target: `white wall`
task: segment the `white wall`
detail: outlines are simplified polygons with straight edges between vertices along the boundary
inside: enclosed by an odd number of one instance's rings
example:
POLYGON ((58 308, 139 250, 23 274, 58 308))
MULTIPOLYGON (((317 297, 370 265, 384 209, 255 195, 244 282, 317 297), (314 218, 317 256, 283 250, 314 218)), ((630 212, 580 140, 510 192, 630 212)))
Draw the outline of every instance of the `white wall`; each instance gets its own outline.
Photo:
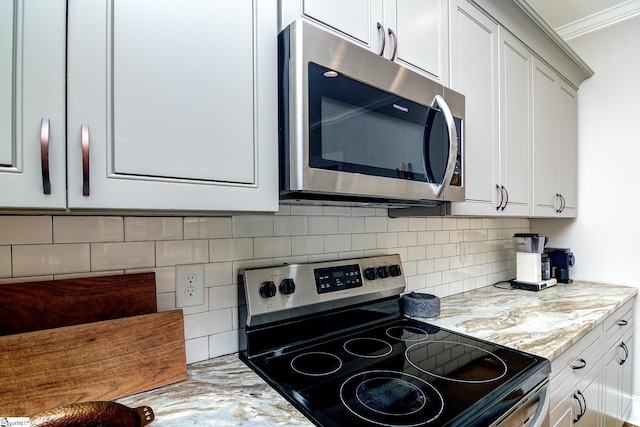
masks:
MULTIPOLYGON (((574 220, 531 220, 531 232, 540 232, 550 237, 550 247, 571 247, 577 263, 571 272, 574 278, 623 284, 640 287, 640 76, 640 17, 632 19, 569 41, 571 46, 595 72, 594 76, 584 82, 578 91, 579 153, 579 166, 578 217, 574 220)), ((634 394, 640 396, 640 339, 636 338, 635 353, 634 394)), ((640 305, 636 303, 635 337, 640 337, 640 305)))

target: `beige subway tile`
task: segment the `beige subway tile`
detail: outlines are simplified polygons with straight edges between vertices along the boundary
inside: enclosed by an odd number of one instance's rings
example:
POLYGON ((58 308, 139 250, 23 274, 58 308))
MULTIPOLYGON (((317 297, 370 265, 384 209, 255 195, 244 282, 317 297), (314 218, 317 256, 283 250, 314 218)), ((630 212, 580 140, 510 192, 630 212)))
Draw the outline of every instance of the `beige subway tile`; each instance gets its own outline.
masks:
POLYGON ((377 244, 376 235, 373 233, 366 233, 362 234, 352 234, 352 250, 358 250, 375 249, 377 244))
MULTIPOLYGON (((209 336, 209 357, 212 358, 223 355, 238 352, 239 348, 239 335, 237 330, 233 330, 209 336)), ((237 314, 232 317, 237 319, 237 314)))
POLYGON ((292 255, 299 255, 320 254, 324 252, 324 241, 323 236, 319 235, 312 236, 296 236, 292 237, 292 255))
POLYGON ((175 271, 175 266, 165 267, 155 268, 156 294, 164 293, 175 292, 175 282, 176 278, 175 271))
POLYGON ((290 205, 286 205, 281 204, 279 207, 278 211, 276 212, 275 213, 276 216, 286 216, 291 215, 291 207, 290 205))
POLYGON ((125 237, 125 241, 139 241, 162 240, 167 240, 182 239, 184 234, 184 223, 183 218, 177 217, 127 217, 124 219, 125 237))
POLYGON ((251 238, 234 238, 232 239, 213 239, 209 241, 210 255, 210 262, 232 261, 245 260, 250 260, 254 258, 253 239, 251 238))
POLYGON ((0 278, 6 278, 11 277, 11 250, 10 246, 0 246, 0 278))
POLYGON ((324 249, 325 253, 344 252, 351 251, 351 235, 325 235, 324 238, 324 249))
POLYGON ((309 231, 308 217, 304 216, 283 216, 274 218, 274 236, 290 236, 307 235, 309 231))
POLYGON ((401 247, 416 246, 418 243, 417 232, 399 232, 398 235, 398 245, 401 247))
POLYGON ((388 223, 387 218, 381 217, 375 216, 377 217, 365 217, 365 232, 368 233, 387 232, 388 228, 388 223))
POLYGON ((314 216, 323 216, 323 207, 321 206, 294 205, 293 205, 291 207, 291 215, 314 216))
POLYGON ((401 232, 408 231, 409 227, 409 225, 408 218, 389 218, 388 221, 388 231, 391 232, 401 232))
POLYGON ((217 238, 230 238, 232 235, 232 217, 186 217, 184 220, 184 239, 217 238))
POLYGON ((339 233, 343 234, 364 233, 365 229, 365 221, 364 217, 339 217, 339 233))
POLYGON ((0 216, 0 245, 38 244, 45 244, 52 243, 52 216, 0 216))
POLYGON ((270 215, 242 215, 233 217, 233 237, 239 238, 244 237, 257 237, 274 236, 274 216, 270 215))
POLYGON ((456 221, 456 229, 458 230, 462 230, 469 229, 470 225, 470 218, 457 218, 456 221))
POLYGON ((124 241, 124 232, 123 217, 68 216, 53 216, 53 239, 54 243, 72 243, 124 241))
POLYGON ((222 310, 218 310, 195 314, 185 315, 184 319, 185 339, 192 339, 232 330, 232 309, 224 309, 222 310))
POLYGON ((210 310, 216 310, 229 308, 238 306, 238 285, 226 285, 224 286, 218 286, 209 288, 209 302, 210 310))
POLYGON ((209 359, 209 340, 207 336, 202 337, 185 341, 186 364, 189 364, 209 359))
POLYGON ((56 245, 15 245, 12 249, 12 257, 13 273, 14 277, 84 272, 90 271, 90 244, 58 244, 56 245))
POLYGON ((433 217, 431 218, 427 218, 427 230, 431 231, 432 230, 442 230, 443 228, 443 222, 441 217, 433 217))
POLYGON ((154 242, 116 242, 112 243, 95 243, 91 244, 91 270, 94 271, 135 268, 153 267, 155 264, 155 259, 154 242))
POLYGON ((443 226, 443 230, 456 230, 457 228, 457 219, 455 218, 443 218, 442 221, 443 226))
POLYGON ((376 233, 377 244, 376 242, 377 248, 383 249, 388 248, 394 248, 398 247, 398 233, 390 232, 385 233, 376 233))
POLYGON ((262 237, 254 239, 254 257, 258 259, 261 258, 267 258, 291 256, 291 247, 292 245, 290 237, 262 237))
POLYGON ((350 207, 334 206, 324 206, 323 208, 323 212, 324 216, 351 216, 352 214, 352 208, 350 207))
POLYGON ((409 218, 408 221, 408 230, 411 231, 425 231, 426 229, 426 218, 409 218))
POLYGON ((323 217, 309 217, 309 234, 315 235, 330 234, 337 234, 339 231, 339 217, 321 216, 323 217))
POLYGON ((362 207, 352 207, 352 215, 355 216, 360 216, 364 217, 371 216, 375 216, 376 214, 376 208, 362 207))
POLYGON ((159 267, 181 264, 206 263, 209 261, 209 244, 207 240, 182 240, 178 241, 163 241, 155 242, 156 247, 155 260, 155 265, 159 267))
POLYGON ((233 275, 233 262, 218 262, 216 263, 210 263, 205 265, 205 286, 220 286, 227 285, 235 283, 233 275))

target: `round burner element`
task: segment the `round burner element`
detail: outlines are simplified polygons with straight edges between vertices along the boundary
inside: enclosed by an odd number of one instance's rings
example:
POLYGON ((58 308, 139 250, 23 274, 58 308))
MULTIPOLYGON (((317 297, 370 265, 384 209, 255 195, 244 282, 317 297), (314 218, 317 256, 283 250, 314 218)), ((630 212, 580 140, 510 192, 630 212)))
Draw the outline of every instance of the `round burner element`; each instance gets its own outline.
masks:
POLYGON ((350 412, 369 423, 387 427, 412 427, 425 426, 432 422, 440 416, 444 408, 444 401, 442 395, 432 385, 416 376, 400 372, 385 370, 373 370, 356 374, 347 379, 340 388, 340 397, 342 402, 350 412))
POLYGON ((473 345, 452 341, 431 341, 422 343, 416 343, 407 348, 405 352, 406 359, 417 369, 432 376, 451 381, 465 383, 485 383, 498 380, 506 375, 508 370, 506 362, 498 356, 489 351, 473 345), (449 362, 443 365, 436 362, 444 357, 449 362))
POLYGON ((386 356, 392 352, 392 347, 389 343, 377 338, 365 338, 354 338, 347 341, 343 344, 344 350, 350 354, 355 356, 367 358, 378 358, 386 356))
POLYGON ((411 326, 394 326, 387 329, 386 332, 387 336, 399 340, 407 342, 412 342, 425 340, 428 336, 428 333, 424 330, 420 328, 411 326))
POLYGON ((290 363, 291 368, 296 372, 305 375, 317 377, 330 375, 338 371, 342 366, 342 360, 338 357, 330 353, 322 352, 309 352, 307 353, 301 354, 293 358, 290 363))

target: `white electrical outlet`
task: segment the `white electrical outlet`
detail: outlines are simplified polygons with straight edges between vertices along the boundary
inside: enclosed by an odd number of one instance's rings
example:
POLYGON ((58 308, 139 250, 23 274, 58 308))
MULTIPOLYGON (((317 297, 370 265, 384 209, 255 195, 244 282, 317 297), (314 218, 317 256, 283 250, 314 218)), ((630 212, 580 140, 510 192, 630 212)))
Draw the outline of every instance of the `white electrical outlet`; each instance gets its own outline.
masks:
POLYGON ((468 242, 463 242, 461 243, 460 252, 460 263, 465 265, 468 261, 468 259, 470 247, 468 242))
POLYGON ((204 264, 191 264, 189 265, 176 265, 176 307, 178 308, 199 305, 205 304, 204 285, 204 264))

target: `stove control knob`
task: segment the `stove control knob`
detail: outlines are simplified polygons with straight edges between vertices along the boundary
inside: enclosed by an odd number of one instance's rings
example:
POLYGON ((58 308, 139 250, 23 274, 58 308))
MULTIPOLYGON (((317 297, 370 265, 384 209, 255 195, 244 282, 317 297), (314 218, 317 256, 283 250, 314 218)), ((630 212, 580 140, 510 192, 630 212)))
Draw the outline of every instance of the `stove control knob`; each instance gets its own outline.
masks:
POLYGON ((287 295, 291 294, 295 292, 295 283, 293 279, 289 278, 285 278, 280 282, 279 286, 279 290, 281 294, 287 295))
POLYGON ((375 280, 377 277, 375 268, 366 268, 364 271, 364 277, 368 280, 375 280))
POLYGON ((400 265, 392 265, 390 266, 389 267, 389 271, 391 276, 394 277, 400 276, 402 274, 401 271, 400 265))
POLYGON ((270 298, 275 296, 276 294, 276 287, 273 281, 265 281, 260 284, 259 291, 260 296, 264 298, 270 298))
POLYGON ((386 278, 390 276, 390 271, 388 266, 380 266, 382 267, 378 267, 376 271, 379 278, 386 278))

